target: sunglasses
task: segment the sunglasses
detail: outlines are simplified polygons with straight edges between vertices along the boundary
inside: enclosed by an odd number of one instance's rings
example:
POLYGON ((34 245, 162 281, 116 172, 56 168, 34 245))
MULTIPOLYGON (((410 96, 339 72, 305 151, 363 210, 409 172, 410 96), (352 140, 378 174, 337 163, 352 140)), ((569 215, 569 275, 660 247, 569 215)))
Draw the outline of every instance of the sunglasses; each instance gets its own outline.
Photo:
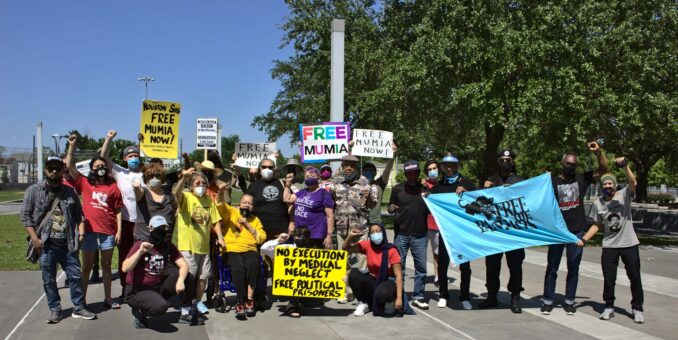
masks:
POLYGON ((262 165, 261 168, 262 169, 274 169, 274 166, 266 166, 262 165))
POLYGON ((45 169, 49 172, 61 172, 63 171, 63 167, 48 167, 45 169))

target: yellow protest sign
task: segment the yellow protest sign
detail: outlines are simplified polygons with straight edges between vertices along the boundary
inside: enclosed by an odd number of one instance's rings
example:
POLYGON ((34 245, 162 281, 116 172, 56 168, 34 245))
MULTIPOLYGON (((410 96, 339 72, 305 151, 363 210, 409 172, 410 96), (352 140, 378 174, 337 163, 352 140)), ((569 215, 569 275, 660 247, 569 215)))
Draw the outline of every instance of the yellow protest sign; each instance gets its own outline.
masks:
POLYGON ((144 100, 142 106, 140 133, 143 134, 143 140, 140 144, 141 151, 148 157, 167 158, 165 159, 177 158, 179 153, 179 136, 178 138, 181 104, 177 103, 147 100, 144 100))
POLYGON ((343 278, 346 274, 347 252, 342 250, 327 250, 278 246, 275 250, 273 285, 272 295, 317 298, 338 298, 344 295, 345 285, 343 278))

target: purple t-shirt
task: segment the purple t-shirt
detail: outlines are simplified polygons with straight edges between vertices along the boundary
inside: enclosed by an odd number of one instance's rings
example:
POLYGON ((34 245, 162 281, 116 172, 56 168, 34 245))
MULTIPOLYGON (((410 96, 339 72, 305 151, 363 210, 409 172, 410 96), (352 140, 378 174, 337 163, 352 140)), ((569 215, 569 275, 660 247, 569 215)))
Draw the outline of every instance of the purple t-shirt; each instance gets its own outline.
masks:
POLYGON ((324 239, 327 234, 327 220, 325 212, 325 208, 334 208, 334 202, 331 194, 327 190, 319 189, 313 192, 308 192, 307 189, 303 189, 295 194, 297 198, 294 204, 294 220, 296 227, 307 227, 310 231, 310 238, 315 239, 324 239))

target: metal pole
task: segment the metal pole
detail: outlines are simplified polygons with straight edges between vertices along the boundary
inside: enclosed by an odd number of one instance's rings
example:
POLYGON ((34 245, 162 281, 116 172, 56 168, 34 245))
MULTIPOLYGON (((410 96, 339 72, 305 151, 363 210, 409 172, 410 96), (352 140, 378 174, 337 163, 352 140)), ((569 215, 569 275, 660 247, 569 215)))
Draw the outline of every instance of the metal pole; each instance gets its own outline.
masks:
POLYGON ((38 122, 36 126, 37 150, 37 156, 36 154, 37 162, 37 168, 35 169, 37 176, 38 181, 41 182, 43 179, 43 161, 42 138, 42 122, 38 122))
MULTIPOLYGON (((345 20, 339 19, 333 19, 331 23, 331 82, 330 113, 330 121, 335 122, 344 122, 344 47, 345 25, 345 20)), ((339 168, 340 162, 334 160, 331 165, 334 173, 339 168)))

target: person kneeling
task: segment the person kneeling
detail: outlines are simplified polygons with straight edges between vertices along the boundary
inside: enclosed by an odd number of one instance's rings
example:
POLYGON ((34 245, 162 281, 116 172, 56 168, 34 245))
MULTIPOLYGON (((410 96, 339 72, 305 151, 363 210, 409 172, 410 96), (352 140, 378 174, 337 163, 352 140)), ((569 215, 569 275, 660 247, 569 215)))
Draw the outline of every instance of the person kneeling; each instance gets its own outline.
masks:
POLYGON ((132 310, 134 324, 135 328, 145 328, 147 316, 159 316, 164 314, 170 306, 168 300, 177 295, 181 296, 181 314, 179 322, 194 325, 205 323, 199 313, 191 308, 192 299, 195 293, 194 280, 188 270, 188 265, 174 244, 165 238, 168 227, 166 219, 161 216, 155 216, 150 219, 149 226, 150 234, 146 241, 140 240, 135 242, 122 265, 123 272, 127 273, 125 291, 126 300, 132 310), (173 261, 178 269, 170 265, 173 261))
POLYGON ((245 194, 241 197, 239 209, 228 205, 228 218, 224 220, 222 224, 224 239, 226 246, 225 252, 227 259, 227 263, 231 270, 232 279, 235 286, 238 302, 235 308, 236 312, 235 316, 239 319, 244 319, 255 316, 256 312, 253 296, 261 273, 260 257, 256 247, 266 241, 266 234, 259 219, 252 214, 253 204, 253 196, 245 194))
POLYGON ((353 314, 360 317, 372 309, 374 315, 408 314, 415 314, 407 303, 403 287, 401 258, 395 245, 387 242, 386 232, 383 224, 375 223, 369 227, 369 240, 355 242, 361 235, 358 230, 350 230, 343 248, 351 253, 361 253, 366 255, 368 273, 364 273, 354 268, 349 275, 348 282, 359 303, 353 314), (389 307, 393 304, 393 310, 389 307))

